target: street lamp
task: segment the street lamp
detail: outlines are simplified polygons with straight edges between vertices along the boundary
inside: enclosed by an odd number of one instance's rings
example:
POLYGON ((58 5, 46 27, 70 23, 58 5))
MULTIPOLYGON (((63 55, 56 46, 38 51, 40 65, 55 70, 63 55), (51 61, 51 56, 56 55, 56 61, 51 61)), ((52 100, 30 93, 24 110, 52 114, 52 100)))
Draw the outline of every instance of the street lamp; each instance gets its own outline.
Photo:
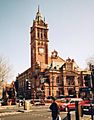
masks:
POLYGON ((32 102, 34 105, 34 101, 35 93, 34 87, 35 87, 33 82, 32 87, 32 91, 33 89, 32 94, 33 92, 32 97, 32 102))
POLYGON ((51 67, 50 67, 52 71, 52 96, 54 96, 54 82, 53 69, 53 58, 57 57, 56 56, 56 52, 54 50, 51 55, 51 67))
POLYGON ((66 63, 63 63, 63 65, 59 69, 62 75, 62 94, 64 94, 64 87, 66 87, 64 86, 64 71, 65 71, 66 63), (64 86, 64 87, 63 87, 64 86))
POLYGON ((91 74, 91 81, 92 87, 90 88, 93 88, 92 91, 92 99, 94 99, 94 69, 94 65, 92 65, 92 67, 91 71, 92 69, 91 74))
POLYGON ((27 85, 28 79, 25 79, 24 82, 24 99, 26 99, 27 95, 26 96, 27 90, 27 85))
POLYGON ((54 81, 53 70, 52 71, 52 96, 54 96, 54 81))
POLYGON ((24 82, 24 95, 23 93, 24 97, 23 99, 24 107, 24 111, 26 108, 25 109, 25 104, 26 92, 26 85, 27 79, 25 79, 24 82))

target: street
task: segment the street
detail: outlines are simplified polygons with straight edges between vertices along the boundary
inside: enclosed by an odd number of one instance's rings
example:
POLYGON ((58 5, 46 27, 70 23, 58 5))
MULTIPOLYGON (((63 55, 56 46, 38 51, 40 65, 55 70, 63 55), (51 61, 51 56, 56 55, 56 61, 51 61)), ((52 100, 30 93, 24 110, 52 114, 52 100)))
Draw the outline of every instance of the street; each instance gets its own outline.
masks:
MULTIPOLYGON (((0 109, 0 120, 51 120, 51 113, 49 109, 49 106, 32 106, 32 109, 29 111, 25 111, 24 112, 23 107, 16 108, 18 107, 15 106, 13 107, 8 107, 5 109, 0 109)), ((60 117, 61 115, 62 120, 67 116, 67 112, 60 112, 60 117)), ((75 113, 73 110, 71 113, 71 120, 76 120, 75 117, 75 113)), ((90 120, 90 116, 86 117, 88 116, 85 116, 79 120, 90 120)))
MULTIPOLYGON (((1 120, 51 120, 51 113, 49 109, 49 106, 32 106, 32 110, 28 112, 29 111, 24 111, 23 113, 23 108, 22 107, 20 108, 19 109, 20 112, 14 112, 18 110, 17 109, 16 107, 11 108, 3 109, 3 114, 1 108, 0 110, 0 114, 1 112, 0 119, 1 120)), ((62 113, 64 112, 61 113, 63 119, 66 115, 66 113, 62 113)))

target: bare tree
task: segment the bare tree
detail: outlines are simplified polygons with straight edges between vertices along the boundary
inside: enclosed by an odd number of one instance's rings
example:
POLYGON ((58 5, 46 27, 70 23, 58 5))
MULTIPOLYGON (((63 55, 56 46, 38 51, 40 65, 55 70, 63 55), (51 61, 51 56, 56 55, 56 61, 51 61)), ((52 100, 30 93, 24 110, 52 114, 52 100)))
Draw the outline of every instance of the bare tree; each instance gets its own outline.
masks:
POLYGON ((4 57, 0 56, 0 83, 3 82, 7 81, 9 79, 11 71, 11 67, 8 62, 8 60, 4 57))
POLYGON ((94 67, 94 55, 93 55, 86 60, 88 66, 91 71, 92 67, 93 65, 94 67))

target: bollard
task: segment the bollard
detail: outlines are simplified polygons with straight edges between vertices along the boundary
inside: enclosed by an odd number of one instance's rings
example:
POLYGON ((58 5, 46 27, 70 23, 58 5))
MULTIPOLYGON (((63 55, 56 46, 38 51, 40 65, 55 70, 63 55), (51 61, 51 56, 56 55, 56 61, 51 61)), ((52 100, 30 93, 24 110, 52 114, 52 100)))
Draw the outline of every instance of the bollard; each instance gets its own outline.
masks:
POLYGON ((81 105, 78 104, 78 108, 79 114, 79 119, 82 115, 82 112, 81 105))
POLYGON ((20 103, 16 102, 16 107, 19 108, 19 104, 20 103))
POLYGON ((75 112, 76 120, 79 120, 79 114, 78 105, 78 101, 76 101, 75 104, 75 112))
POLYGON ((23 102, 24 106, 24 111, 26 108, 25 101, 25 97, 24 99, 24 104, 23 102))
POLYGON ((67 109, 68 111, 67 116, 68 120, 71 120, 70 110, 68 106, 67 109))
POLYGON ((92 104, 90 104, 91 112, 91 120, 93 120, 93 113, 92 104))
POLYGON ((27 108, 25 109, 30 110, 30 103, 31 102, 27 101, 27 108))
POLYGON ((83 117, 83 109, 81 105, 81 117, 83 117))

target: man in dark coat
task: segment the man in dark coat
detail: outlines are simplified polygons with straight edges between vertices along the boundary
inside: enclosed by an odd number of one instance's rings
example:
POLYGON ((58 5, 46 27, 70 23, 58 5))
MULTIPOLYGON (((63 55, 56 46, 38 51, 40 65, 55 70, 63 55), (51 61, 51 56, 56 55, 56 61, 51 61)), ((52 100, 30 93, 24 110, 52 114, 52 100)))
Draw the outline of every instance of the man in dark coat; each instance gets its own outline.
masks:
POLYGON ((59 107, 56 102, 54 96, 52 99, 52 103, 49 108, 50 108, 50 109, 52 112, 52 120, 58 120, 59 111, 59 107))

